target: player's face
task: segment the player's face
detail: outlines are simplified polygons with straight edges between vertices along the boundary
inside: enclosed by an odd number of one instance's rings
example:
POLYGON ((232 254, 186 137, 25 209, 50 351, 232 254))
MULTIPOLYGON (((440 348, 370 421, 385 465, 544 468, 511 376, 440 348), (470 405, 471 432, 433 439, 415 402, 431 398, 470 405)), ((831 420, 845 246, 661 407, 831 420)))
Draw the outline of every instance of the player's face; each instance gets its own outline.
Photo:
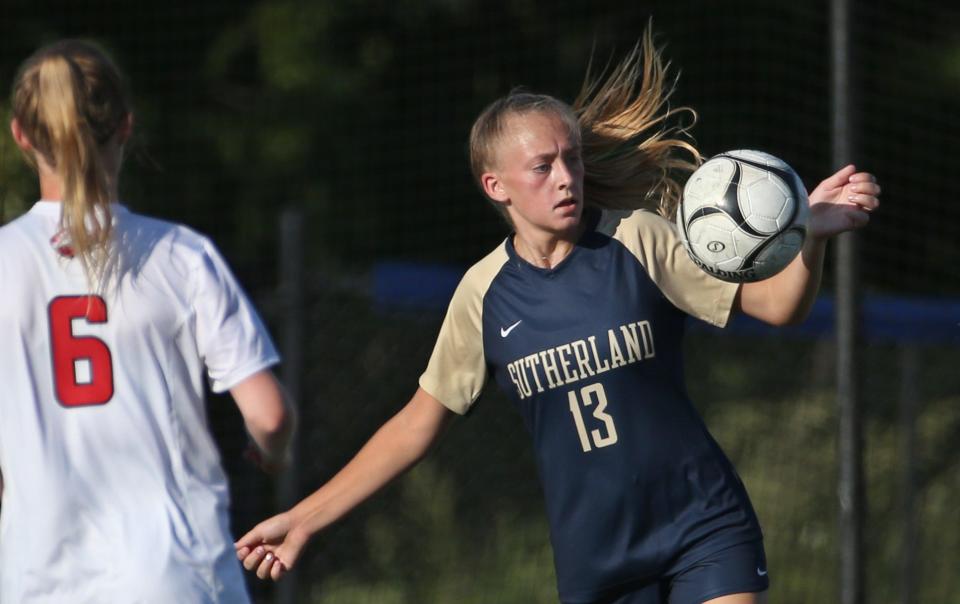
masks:
POLYGON ((561 238, 574 235, 582 214, 583 206, 582 198, 584 171, 579 142, 563 120, 553 114, 532 113, 510 117, 496 148, 496 164, 492 198, 504 204, 515 228, 521 235, 532 230, 547 233, 561 238))

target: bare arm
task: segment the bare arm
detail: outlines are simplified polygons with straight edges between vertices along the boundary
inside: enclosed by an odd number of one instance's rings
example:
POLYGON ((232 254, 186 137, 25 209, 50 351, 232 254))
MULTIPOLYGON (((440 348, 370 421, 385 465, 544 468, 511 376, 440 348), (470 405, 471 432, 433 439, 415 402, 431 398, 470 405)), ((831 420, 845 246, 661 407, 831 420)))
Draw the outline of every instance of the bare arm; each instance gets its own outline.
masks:
POLYGON ((807 317, 819 290, 827 241, 836 234, 861 228, 869 222, 869 213, 879 207, 880 188, 872 174, 858 171, 851 164, 824 180, 810 195, 810 217, 807 236, 802 252, 781 272, 766 280, 742 285, 735 300, 735 309, 767 323, 780 326, 800 323, 807 317))
POLYGON ((257 569, 257 577, 278 579, 294 565, 301 551, 313 535, 339 519, 424 457, 454 415, 429 393, 419 388, 410 401, 372 436, 352 460, 325 484, 290 510, 262 522, 236 542, 237 553, 247 570, 257 569))
POLYGON ((825 240, 814 241, 807 239, 801 253, 785 268, 779 273, 762 281, 743 284, 738 292, 735 307, 739 311, 772 325, 781 326, 798 324, 807 317, 819 290, 826 245, 825 240))
POLYGON ((271 370, 262 370, 249 377, 229 390, 243 417, 246 429, 250 435, 259 455, 255 461, 266 471, 276 471, 285 466, 289 456, 289 447, 295 427, 295 420, 292 410, 286 403, 282 388, 271 370))

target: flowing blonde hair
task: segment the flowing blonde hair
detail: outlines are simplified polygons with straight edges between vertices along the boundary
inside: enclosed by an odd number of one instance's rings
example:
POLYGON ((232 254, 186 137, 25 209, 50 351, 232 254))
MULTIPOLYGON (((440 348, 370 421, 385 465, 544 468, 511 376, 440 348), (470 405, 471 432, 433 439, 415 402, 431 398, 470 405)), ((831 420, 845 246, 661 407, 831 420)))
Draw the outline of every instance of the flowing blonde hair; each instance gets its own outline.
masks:
POLYGON ((690 172, 700 164, 701 158, 689 135, 689 130, 697 118, 695 112, 689 107, 669 108, 668 101, 674 90, 676 79, 668 80, 667 73, 669 65, 662 60, 661 51, 654 45, 652 27, 648 26, 642 39, 603 82, 603 75, 591 81, 589 71, 584 84, 573 106, 581 124, 583 153, 585 167, 584 194, 588 204, 611 209, 654 209, 667 218, 673 217, 683 189, 676 178, 678 172, 690 172), (674 123, 677 117, 685 114, 691 118, 688 125, 674 123))
MULTIPOLYGON (((110 205, 109 178, 102 151, 132 110, 121 73, 102 51, 90 43, 76 40, 63 40, 39 49, 22 64, 14 81, 12 100, 13 115, 33 147, 55 170, 62 184, 61 230, 74 256, 80 259, 91 282, 105 271, 110 257, 112 230, 112 215, 110 205)), ((25 153, 26 161, 36 169, 35 160, 31 153, 25 153)))
POLYGON ((695 112, 687 107, 670 108, 668 102, 676 82, 667 78, 668 67, 654 43, 652 26, 648 26, 642 38, 627 56, 607 74, 606 68, 594 79, 589 68, 582 87, 572 106, 548 95, 536 94, 516 90, 489 105, 474 122, 470 137, 471 170, 478 184, 483 172, 493 167, 496 146, 510 116, 538 112, 557 116, 581 145, 585 172, 584 183, 585 205, 611 209, 650 209, 672 219, 683 189, 677 179, 680 173, 693 171, 702 160, 689 135, 689 130, 697 118, 695 112), (686 125, 675 123, 681 115, 689 115, 690 121, 686 125))

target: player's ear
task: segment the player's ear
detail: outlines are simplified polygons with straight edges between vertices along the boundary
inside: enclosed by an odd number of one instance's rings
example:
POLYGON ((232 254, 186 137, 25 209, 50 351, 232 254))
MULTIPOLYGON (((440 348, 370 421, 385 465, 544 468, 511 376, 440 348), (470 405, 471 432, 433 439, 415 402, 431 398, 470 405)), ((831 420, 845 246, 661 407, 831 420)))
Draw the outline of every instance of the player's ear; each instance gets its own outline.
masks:
POLYGON ((486 172, 481 175, 480 180, 481 185, 484 192, 490 199, 496 202, 505 204, 509 201, 509 197, 504 188, 503 184, 498 175, 494 172, 486 172))
POLYGON ((32 145, 23 130, 17 119, 13 118, 10 124, 11 133, 15 143, 24 153, 30 153, 33 149, 32 145))

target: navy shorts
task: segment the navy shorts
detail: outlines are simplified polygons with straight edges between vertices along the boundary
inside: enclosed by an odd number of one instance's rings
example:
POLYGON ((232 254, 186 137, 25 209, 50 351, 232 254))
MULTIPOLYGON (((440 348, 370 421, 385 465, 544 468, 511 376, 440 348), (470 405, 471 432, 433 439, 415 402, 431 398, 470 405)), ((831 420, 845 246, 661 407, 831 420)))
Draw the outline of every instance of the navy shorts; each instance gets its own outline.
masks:
POLYGON ((681 568, 671 568, 656 582, 599 600, 593 604, 701 604, 708 600, 722 596, 739 593, 753 593, 766 591, 770 585, 762 541, 755 541, 734 546, 722 550, 681 568))

